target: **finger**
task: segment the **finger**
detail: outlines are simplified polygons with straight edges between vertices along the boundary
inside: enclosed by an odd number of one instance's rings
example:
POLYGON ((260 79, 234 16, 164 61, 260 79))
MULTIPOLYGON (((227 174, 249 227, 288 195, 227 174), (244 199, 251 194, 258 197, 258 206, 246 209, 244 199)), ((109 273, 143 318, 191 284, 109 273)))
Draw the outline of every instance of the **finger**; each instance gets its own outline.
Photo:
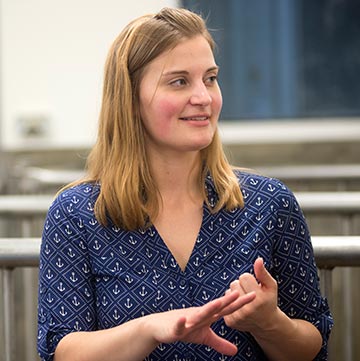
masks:
POLYGON ((239 280, 236 280, 230 283, 230 290, 235 291, 235 290, 240 291, 241 291, 241 286, 240 288, 239 280))
POLYGON ((238 350, 236 346, 230 342, 224 339, 217 335, 211 330, 211 331, 207 340, 206 339, 206 344, 214 349, 218 352, 227 356, 234 356, 237 352, 238 350))
POLYGON ((174 333, 177 337, 182 335, 186 327, 186 317, 182 316, 177 321, 174 326, 174 333))
POLYGON ((239 296, 239 292, 235 291, 231 291, 223 296, 214 300, 213 300, 206 304, 198 308, 198 312, 195 313, 189 317, 186 326, 191 328, 195 324, 200 324, 205 321, 205 323, 211 323, 214 321, 210 321, 217 315, 225 308, 229 305, 237 300, 239 296))
POLYGON ((257 258, 254 263, 254 269, 255 275, 257 279, 261 284, 263 287, 270 288, 276 288, 276 282, 269 272, 267 270, 264 265, 264 262, 262 258, 257 258))
POLYGON ((233 302, 229 305, 221 310, 221 312, 217 315, 218 317, 219 318, 227 315, 232 313, 241 308, 247 304, 253 301, 256 297, 256 293, 254 292, 249 292, 237 298, 237 300, 233 302))
POLYGON ((256 296, 255 292, 251 292, 240 296, 237 291, 233 291, 220 298, 216 299, 201 307, 200 307, 198 312, 190 317, 188 317, 185 327, 192 327, 195 325, 200 326, 206 324, 211 324, 222 317, 223 317, 234 312, 248 303, 254 300, 256 296))
POLYGON ((249 273, 243 273, 239 278, 239 284, 242 289, 245 293, 252 292, 252 291, 255 292, 259 289, 259 285, 255 277, 249 273))
POLYGON ((225 295, 209 302, 209 303, 203 306, 210 312, 218 311, 225 307, 226 307, 237 299, 240 295, 238 290, 232 288, 231 292, 225 293, 225 295))
POLYGON ((247 293, 252 291, 250 290, 245 290, 240 283, 239 280, 234 280, 230 285, 230 289, 231 291, 235 291, 235 290, 239 292, 241 296, 246 294, 247 293))

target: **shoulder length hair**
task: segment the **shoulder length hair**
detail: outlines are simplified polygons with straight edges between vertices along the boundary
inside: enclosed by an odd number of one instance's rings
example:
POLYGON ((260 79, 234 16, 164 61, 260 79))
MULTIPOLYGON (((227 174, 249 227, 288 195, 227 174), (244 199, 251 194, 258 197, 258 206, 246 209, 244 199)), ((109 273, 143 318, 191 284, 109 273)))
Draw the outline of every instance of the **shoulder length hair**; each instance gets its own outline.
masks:
MULTIPOLYGON (((199 35, 203 35, 214 52, 215 45, 203 19, 198 15, 188 10, 176 8, 165 8, 156 14, 143 16, 129 23, 115 40, 109 51, 105 66, 102 103, 99 119, 99 127, 97 140, 87 159, 87 176, 83 181, 100 183, 100 193, 95 204, 95 214, 101 224, 106 225, 110 219, 115 225, 128 230, 134 230, 148 226, 159 212, 159 192, 150 172, 144 145, 144 132, 139 107, 139 86, 145 66, 162 53, 175 47, 181 40, 199 35)), ((214 213, 224 207, 231 209, 244 205, 238 182, 224 154, 217 129, 212 143, 201 151, 203 167, 200 179, 204 200, 214 213), (219 198, 214 207, 210 205, 205 187, 205 178, 210 173, 219 198)))

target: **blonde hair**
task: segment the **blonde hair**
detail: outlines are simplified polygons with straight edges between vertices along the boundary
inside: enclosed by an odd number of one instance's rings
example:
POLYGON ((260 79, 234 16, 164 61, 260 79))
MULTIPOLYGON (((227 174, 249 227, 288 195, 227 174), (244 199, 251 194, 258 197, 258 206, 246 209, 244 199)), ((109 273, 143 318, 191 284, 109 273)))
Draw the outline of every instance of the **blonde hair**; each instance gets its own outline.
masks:
MULTIPOLYGON (((198 15, 185 9, 165 8, 155 15, 145 15, 129 23, 116 39, 110 49, 105 66, 102 105, 99 118, 99 127, 97 140, 87 160, 87 176, 83 181, 101 183, 100 192, 95 204, 95 214, 100 223, 106 225, 109 217, 114 224, 128 230, 134 230, 146 226, 159 212, 159 193, 150 171, 146 155, 144 141, 144 131, 139 109, 139 87, 144 67, 165 51, 175 47, 181 40, 199 35, 204 36, 213 51, 215 45, 203 19, 198 15)), ((231 209, 244 205, 238 182, 224 154, 217 130, 211 144, 201 152, 204 167, 200 180, 202 186, 204 199, 210 209, 215 212, 224 207, 231 209), (205 187, 205 178, 209 173, 213 177, 219 200, 213 208, 209 203, 205 187)))

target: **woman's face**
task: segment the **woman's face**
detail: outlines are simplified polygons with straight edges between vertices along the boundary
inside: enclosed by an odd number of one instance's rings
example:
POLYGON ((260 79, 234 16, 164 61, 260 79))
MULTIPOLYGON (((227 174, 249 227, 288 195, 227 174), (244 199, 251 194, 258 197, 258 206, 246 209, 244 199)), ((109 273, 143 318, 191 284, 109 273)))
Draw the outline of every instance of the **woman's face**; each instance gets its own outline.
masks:
POLYGON ((139 91, 141 117, 146 131, 146 146, 148 150, 154 150, 158 152, 176 152, 197 151, 206 147, 211 143, 217 124, 222 105, 222 96, 217 81, 218 68, 215 62, 211 48, 203 36, 199 36, 189 39, 185 39, 174 48, 161 54, 145 67, 139 91))

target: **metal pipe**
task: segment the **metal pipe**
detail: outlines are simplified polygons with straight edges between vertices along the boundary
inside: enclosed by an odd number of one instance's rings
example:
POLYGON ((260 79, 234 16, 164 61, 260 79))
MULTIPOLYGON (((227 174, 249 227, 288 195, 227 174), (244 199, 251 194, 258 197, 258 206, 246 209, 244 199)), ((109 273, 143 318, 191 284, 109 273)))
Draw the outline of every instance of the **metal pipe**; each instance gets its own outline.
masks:
POLYGON ((0 238, 0 268, 30 267, 37 267, 39 263, 40 246, 41 238, 0 238))
POLYGON ((306 192, 296 192, 295 195, 302 209, 306 216, 314 213, 319 214, 334 213, 339 215, 344 213, 347 214, 352 215, 360 213, 360 192, 352 192, 348 191, 344 192, 317 192, 310 191, 306 192))
POLYGON ((360 177, 360 164, 322 164, 310 165, 312 164, 300 165, 298 164, 289 166, 285 165, 264 167, 259 167, 258 170, 263 174, 273 177, 288 181, 293 180, 312 180, 310 181, 319 180, 333 180, 337 181, 350 180, 358 180, 360 177))
POLYGON ((356 267, 360 266, 360 236, 313 236, 312 240, 316 261, 319 268, 331 269, 335 267, 356 267))
MULTIPOLYGON (((312 236, 312 242, 316 261, 319 268, 331 269, 335 267, 356 267, 360 266, 360 236, 312 236)), ((38 267, 41 238, 0 238, 0 268, 25 267, 38 267)))
POLYGON ((6 216, 29 217, 33 218, 39 216, 44 217, 54 197, 51 195, 0 195, 0 214, 2 217, 6 216))
MULTIPOLYGON (((295 192, 295 195, 305 214, 309 213, 318 212, 324 213, 328 212, 345 213, 351 214, 360 213, 360 192, 353 192, 349 191, 343 192, 320 192, 309 191, 305 192, 295 192)), ((54 197, 53 195, 0 195, 0 216, 30 216, 33 218, 37 216, 44 216, 47 212, 50 205, 54 197)))
POLYGON ((14 307, 13 309, 14 301, 14 284, 13 277, 14 277, 12 269, 2 269, 3 285, 4 289, 2 293, 3 295, 3 318, 4 340, 4 361, 10 361, 14 360, 14 342, 13 344, 14 336, 13 328, 14 322, 14 307))

